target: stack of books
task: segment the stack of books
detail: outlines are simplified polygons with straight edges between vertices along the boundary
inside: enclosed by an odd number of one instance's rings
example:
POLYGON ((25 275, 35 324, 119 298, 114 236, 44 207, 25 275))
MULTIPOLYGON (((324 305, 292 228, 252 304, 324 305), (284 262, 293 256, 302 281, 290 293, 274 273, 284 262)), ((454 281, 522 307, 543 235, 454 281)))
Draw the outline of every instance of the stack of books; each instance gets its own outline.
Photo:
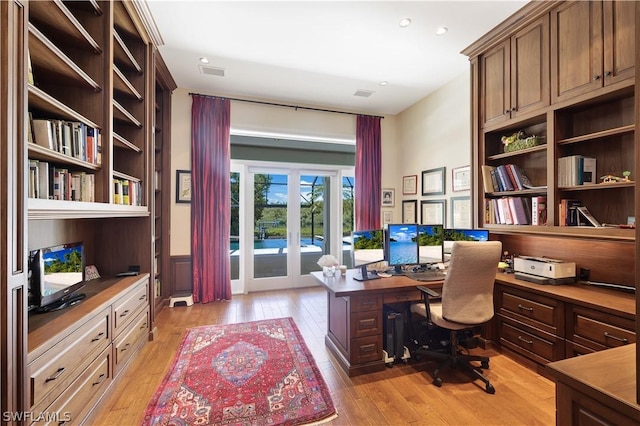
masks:
POLYGON ((537 186, 532 183, 521 168, 513 164, 508 164, 504 165, 493 166, 489 165, 482 165, 482 169, 483 185, 485 193, 512 191, 517 191, 527 189, 543 189, 547 186, 537 186))
POLYGON ((579 155, 572 155, 558 158, 558 187, 566 187, 593 184, 597 184, 596 165, 596 158, 586 157, 579 155))

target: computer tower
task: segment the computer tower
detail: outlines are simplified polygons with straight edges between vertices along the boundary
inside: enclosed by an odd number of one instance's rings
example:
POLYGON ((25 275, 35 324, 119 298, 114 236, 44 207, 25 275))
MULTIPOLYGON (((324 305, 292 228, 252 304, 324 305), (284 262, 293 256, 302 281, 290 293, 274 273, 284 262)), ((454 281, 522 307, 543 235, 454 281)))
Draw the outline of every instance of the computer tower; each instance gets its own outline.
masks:
POLYGON ((392 365, 394 361, 403 359, 403 361, 409 358, 409 353, 404 344, 404 318, 402 313, 397 311, 390 306, 384 305, 383 312, 383 340, 384 360, 387 365, 392 365))

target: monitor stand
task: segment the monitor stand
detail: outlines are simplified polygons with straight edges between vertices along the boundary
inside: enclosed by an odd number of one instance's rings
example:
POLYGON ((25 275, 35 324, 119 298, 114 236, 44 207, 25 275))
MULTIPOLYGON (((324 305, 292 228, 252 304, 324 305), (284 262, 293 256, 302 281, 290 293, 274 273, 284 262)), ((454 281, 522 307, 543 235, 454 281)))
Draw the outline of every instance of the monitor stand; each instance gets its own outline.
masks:
POLYGON ((359 281, 366 281, 370 280, 379 279, 380 277, 375 272, 367 270, 367 265, 362 265, 362 266, 355 268, 355 272, 353 278, 354 280, 359 281))
POLYGON ((399 276, 406 275, 402 268, 402 265, 396 265, 388 272, 391 274, 395 276, 399 276))

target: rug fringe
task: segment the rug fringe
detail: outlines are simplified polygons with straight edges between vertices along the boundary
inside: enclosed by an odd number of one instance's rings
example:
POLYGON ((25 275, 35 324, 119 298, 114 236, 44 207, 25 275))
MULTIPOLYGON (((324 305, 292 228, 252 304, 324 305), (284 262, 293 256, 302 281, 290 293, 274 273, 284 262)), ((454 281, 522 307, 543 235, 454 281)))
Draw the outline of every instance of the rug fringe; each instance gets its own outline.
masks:
POLYGON ((301 426, 315 426, 327 423, 336 419, 340 416, 338 415, 337 411, 335 413, 323 419, 315 421, 310 423, 306 423, 301 426))

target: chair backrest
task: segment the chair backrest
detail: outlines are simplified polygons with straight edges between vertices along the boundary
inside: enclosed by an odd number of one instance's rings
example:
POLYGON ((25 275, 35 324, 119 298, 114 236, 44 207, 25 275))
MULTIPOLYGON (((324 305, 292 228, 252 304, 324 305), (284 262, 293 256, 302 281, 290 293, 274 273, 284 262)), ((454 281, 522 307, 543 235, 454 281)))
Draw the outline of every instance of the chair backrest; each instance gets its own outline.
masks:
POLYGON ((498 241, 477 242, 457 241, 453 246, 448 271, 442 288, 442 315, 447 320, 459 323, 472 325, 485 323, 494 316, 493 296, 493 290, 496 272, 502 253, 502 243, 498 241))

